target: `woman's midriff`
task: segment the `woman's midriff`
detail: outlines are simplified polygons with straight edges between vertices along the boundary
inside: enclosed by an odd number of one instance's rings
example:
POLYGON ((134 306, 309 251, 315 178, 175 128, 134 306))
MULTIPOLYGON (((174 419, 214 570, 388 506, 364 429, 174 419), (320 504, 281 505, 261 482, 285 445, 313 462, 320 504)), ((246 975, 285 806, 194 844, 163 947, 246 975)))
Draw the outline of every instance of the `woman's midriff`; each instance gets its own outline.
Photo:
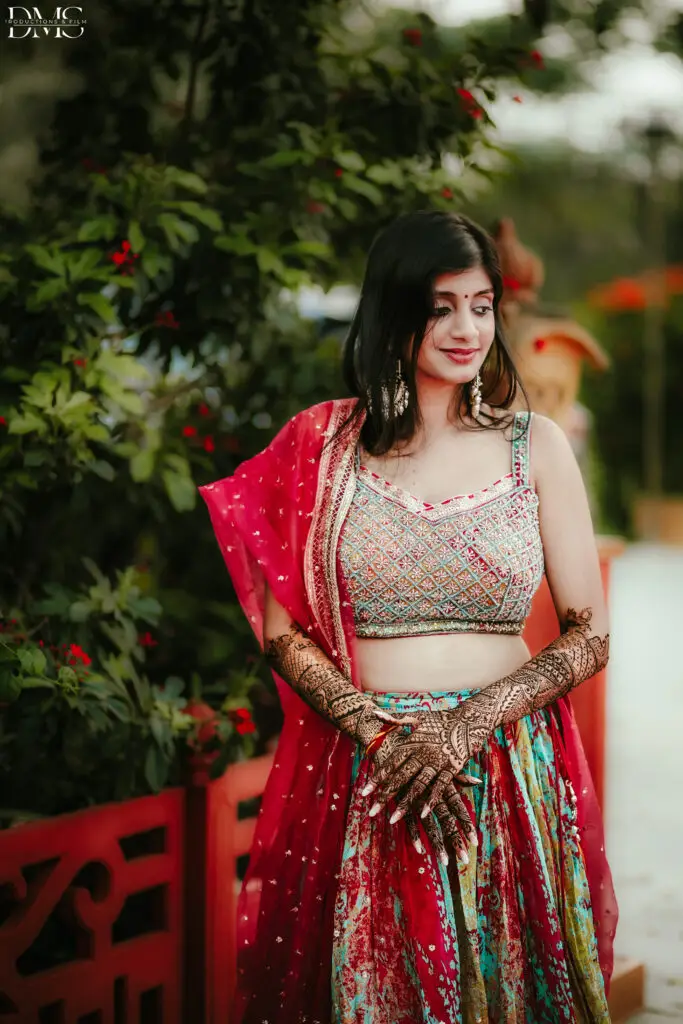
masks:
POLYGON ((502 634, 475 634, 459 633, 377 639, 357 638, 355 651, 358 669, 364 690, 384 692, 436 691, 465 689, 489 685, 519 668, 529 660, 530 652, 522 637, 502 634))

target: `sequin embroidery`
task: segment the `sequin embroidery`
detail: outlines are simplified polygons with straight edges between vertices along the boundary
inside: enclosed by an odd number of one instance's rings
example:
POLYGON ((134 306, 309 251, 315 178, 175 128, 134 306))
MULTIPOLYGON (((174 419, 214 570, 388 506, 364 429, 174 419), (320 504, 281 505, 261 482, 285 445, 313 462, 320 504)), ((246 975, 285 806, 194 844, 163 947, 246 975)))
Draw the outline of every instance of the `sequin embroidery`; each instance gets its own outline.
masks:
POLYGON ((457 632, 521 633, 535 593, 543 577, 544 563, 538 516, 538 496, 529 483, 529 428, 524 411, 514 416, 511 473, 475 494, 456 496, 434 505, 420 500, 362 467, 356 451, 356 486, 341 536, 340 554, 358 637, 385 637, 457 632))

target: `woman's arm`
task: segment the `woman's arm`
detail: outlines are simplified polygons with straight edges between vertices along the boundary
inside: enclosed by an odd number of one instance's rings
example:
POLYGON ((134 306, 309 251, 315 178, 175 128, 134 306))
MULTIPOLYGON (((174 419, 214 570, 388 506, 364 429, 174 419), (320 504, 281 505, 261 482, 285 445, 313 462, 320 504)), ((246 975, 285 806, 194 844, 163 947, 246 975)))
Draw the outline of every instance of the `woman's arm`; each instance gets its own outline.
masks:
POLYGON ((546 417, 534 416, 533 463, 547 576, 560 623, 561 635, 518 670, 484 688, 454 710, 441 714, 440 719, 417 728, 410 736, 389 737, 374 782, 382 788, 380 799, 386 799, 407 784, 411 783, 398 807, 403 810, 420 797, 424 788, 414 779, 416 763, 431 766, 435 778, 424 801, 427 810, 436 805, 447 782, 485 742, 494 728, 519 719, 550 704, 605 667, 609 654, 608 616, 604 598, 599 563, 588 501, 580 471, 566 436, 560 428, 546 417))
MULTIPOLYGON (((324 653, 291 618, 289 614, 266 587, 264 623, 264 651, 270 665, 313 709, 365 748, 390 724, 401 731, 405 725, 415 725, 420 719, 403 715, 393 716, 378 709, 372 698, 358 689, 341 673, 324 653)), ((444 864, 449 863, 443 839, 449 837, 462 852, 463 859, 467 860, 466 845, 463 836, 476 840, 467 808, 451 779, 445 788, 435 818, 425 822, 425 830, 436 852, 444 864)), ((419 853, 424 852, 416 820, 409 814, 406 821, 411 839, 419 853)), ((460 775, 457 780, 466 785, 475 784, 478 780, 460 775)), ((369 756, 374 758, 382 750, 380 745, 369 756)))
POLYGON ((371 698, 353 685, 290 616, 274 597, 270 589, 266 588, 264 623, 264 653, 269 664, 292 688, 300 697, 322 716, 361 745, 367 747, 383 728, 383 723, 388 722, 402 727, 407 722, 380 711, 371 698))

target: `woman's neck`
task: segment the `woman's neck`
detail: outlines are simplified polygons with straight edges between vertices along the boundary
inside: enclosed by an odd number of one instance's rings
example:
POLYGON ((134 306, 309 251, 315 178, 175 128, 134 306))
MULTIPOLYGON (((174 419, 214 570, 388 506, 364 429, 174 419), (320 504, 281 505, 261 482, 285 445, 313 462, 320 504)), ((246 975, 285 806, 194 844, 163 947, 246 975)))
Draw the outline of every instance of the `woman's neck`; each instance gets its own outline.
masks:
POLYGON ((420 447, 423 444, 430 444, 445 434, 452 434, 454 430, 462 430, 462 426, 450 411, 458 408, 458 402, 464 407, 463 412, 469 414, 466 389, 464 385, 432 387, 427 384, 419 385, 417 395, 422 421, 414 437, 420 447))

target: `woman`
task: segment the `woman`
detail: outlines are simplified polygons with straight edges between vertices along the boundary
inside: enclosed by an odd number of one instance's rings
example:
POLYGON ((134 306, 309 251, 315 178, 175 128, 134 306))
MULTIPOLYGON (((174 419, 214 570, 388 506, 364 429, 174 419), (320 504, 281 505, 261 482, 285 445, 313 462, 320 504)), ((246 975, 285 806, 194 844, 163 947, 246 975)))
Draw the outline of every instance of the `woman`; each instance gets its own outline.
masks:
POLYGON ((343 1024, 609 1021, 606 999, 616 912, 597 806, 566 694, 608 661, 608 628, 592 526, 580 474, 563 433, 544 417, 510 413, 518 383, 497 318, 502 283, 494 245, 485 232, 463 216, 426 211, 398 218, 374 242, 343 362, 352 399, 321 403, 295 416, 264 451, 241 465, 233 476, 201 489, 238 596, 274 671, 286 713, 283 731, 264 798, 239 909, 237 1018, 243 1022, 343 1024), (532 598, 545 570, 563 632, 533 659, 520 635, 532 598))

